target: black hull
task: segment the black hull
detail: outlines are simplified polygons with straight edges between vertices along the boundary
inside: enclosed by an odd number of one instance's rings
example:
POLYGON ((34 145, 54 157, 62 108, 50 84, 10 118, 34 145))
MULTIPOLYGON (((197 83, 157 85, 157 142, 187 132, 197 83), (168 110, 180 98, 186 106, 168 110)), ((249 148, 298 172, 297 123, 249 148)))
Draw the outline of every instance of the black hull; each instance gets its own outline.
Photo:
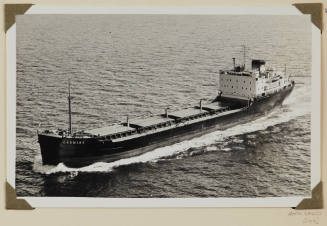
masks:
POLYGON ((178 126, 171 129, 134 138, 125 140, 120 142, 113 142, 109 140, 100 140, 97 138, 65 138, 41 134, 37 135, 40 145, 43 164, 50 165, 56 165, 61 162, 72 167, 78 167, 90 164, 97 161, 109 162, 128 157, 136 156, 159 147, 167 146, 172 144, 218 130, 223 130, 233 126, 251 121, 263 115, 282 103, 285 98, 292 92, 293 85, 277 93, 257 99, 253 103, 250 107, 243 107, 239 111, 224 115, 211 118, 207 120, 182 126, 178 126))

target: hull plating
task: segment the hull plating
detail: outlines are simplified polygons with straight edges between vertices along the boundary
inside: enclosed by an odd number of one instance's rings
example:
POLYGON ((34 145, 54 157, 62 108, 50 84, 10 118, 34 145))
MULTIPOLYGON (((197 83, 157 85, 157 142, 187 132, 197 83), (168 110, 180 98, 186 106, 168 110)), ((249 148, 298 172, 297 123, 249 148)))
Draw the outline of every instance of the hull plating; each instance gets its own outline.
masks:
POLYGON ((40 145, 43 164, 51 165, 55 165, 62 162, 69 166, 76 167, 87 165, 99 160, 108 162, 117 160, 123 158, 135 156, 159 147, 170 145, 181 141, 189 139, 218 130, 223 130, 239 124, 245 123, 253 120, 268 112, 283 102, 287 95, 289 95, 293 88, 293 86, 285 89, 277 93, 257 99, 250 107, 244 107, 239 111, 224 115, 208 119, 204 121, 194 123, 181 126, 177 126, 168 130, 128 139, 118 142, 114 142, 110 140, 99 140, 99 138, 65 138, 52 136, 44 134, 39 134, 38 138, 40 145))

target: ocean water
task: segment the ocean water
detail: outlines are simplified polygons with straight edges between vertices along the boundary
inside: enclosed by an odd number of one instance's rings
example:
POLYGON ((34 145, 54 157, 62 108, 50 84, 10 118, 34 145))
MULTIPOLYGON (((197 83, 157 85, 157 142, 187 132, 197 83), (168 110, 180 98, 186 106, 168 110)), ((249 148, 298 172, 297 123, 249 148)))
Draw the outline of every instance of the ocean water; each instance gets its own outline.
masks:
POLYGON ((120 15, 25 15, 17 17, 17 62, 16 189, 18 196, 138 197, 274 197, 310 195, 310 144, 311 66, 311 25, 307 16, 252 16, 120 15), (56 166, 42 166, 36 131, 40 128, 68 128, 67 101, 67 86, 69 77, 72 82, 72 92, 73 130, 78 130, 101 127, 116 122, 125 120, 127 114, 130 118, 162 113, 166 107, 175 110, 197 104, 200 97, 208 101, 214 98, 217 92, 218 70, 232 68, 232 57, 236 57, 236 63, 242 63, 242 45, 247 45, 246 66, 250 67, 250 59, 265 59, 269 65, 280 70, 287 70, 295 81, 297 86, 281 106, 252 122, 235 126, 223 131, 217 131, 172 145, 159 148, 138 156, 108 163, 100 162, 80 168, 70 168, 61 163, 56 166))

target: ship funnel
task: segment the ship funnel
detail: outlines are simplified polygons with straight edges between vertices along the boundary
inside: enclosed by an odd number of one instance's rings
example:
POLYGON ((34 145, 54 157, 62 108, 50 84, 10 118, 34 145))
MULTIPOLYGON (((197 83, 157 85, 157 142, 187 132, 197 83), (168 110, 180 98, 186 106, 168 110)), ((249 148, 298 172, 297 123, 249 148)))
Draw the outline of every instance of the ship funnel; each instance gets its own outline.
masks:
POLYGON ((200 111, 202 111, 202 98, 200 101, 200 111))
POLYGON ((233 66, 234 72, 236 70, 235 59, 236 58, 232 58, 233 60, 233 66))
POLYGON ((252 70, 256 70, 260 71, 260 68, 263 66, 265 66, 265 61, 263 60, 254 60, 256 59, 252 60, 252 70))
POLYGON ((130 123, 129 122, 129 115, 128 117, 127 115, 126 120, 127 127, 129 127, 130 123))
POLYGON ((165 117, 168 118, 168 108, 165 108, 165 117))

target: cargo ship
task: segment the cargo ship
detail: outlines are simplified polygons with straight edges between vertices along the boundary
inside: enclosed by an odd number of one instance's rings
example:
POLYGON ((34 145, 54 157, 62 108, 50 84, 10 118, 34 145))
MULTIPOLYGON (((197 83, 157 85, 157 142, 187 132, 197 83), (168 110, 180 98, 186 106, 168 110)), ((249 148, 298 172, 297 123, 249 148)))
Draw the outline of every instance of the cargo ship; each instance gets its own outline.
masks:
POLYGON ((245 64, 235 65, 235 58, 233 58, 233 67, 229 70, 220 70, 218 76, 219 83, 217 93, 211 101, 206 103, 202 100, 195 106, 175 111, 165 109, 162 114, 156 115, 146 118, 131 119, 127 117, 126 121, 109 125, 105 127, 73 132, 72 130, 70 81, 68 87, 68 129, 42 130, 37 132, 43 164, 48 165, 56 165, 60 163, 73 167, 78 167, 90 164, 97 161, 109 162, 128 157, 136 156, 159 147, 169 145, 215 131, 223 130, 238 124, 249 122, 272 110, 276 106, 281 105, 283 101, 293 90, 295 83, 287 75, 285 66, 285 72, 280 72, 270 68, 266 68, 266 62, 262 60, 252 60, 251 69, 247 71, 245 64))

